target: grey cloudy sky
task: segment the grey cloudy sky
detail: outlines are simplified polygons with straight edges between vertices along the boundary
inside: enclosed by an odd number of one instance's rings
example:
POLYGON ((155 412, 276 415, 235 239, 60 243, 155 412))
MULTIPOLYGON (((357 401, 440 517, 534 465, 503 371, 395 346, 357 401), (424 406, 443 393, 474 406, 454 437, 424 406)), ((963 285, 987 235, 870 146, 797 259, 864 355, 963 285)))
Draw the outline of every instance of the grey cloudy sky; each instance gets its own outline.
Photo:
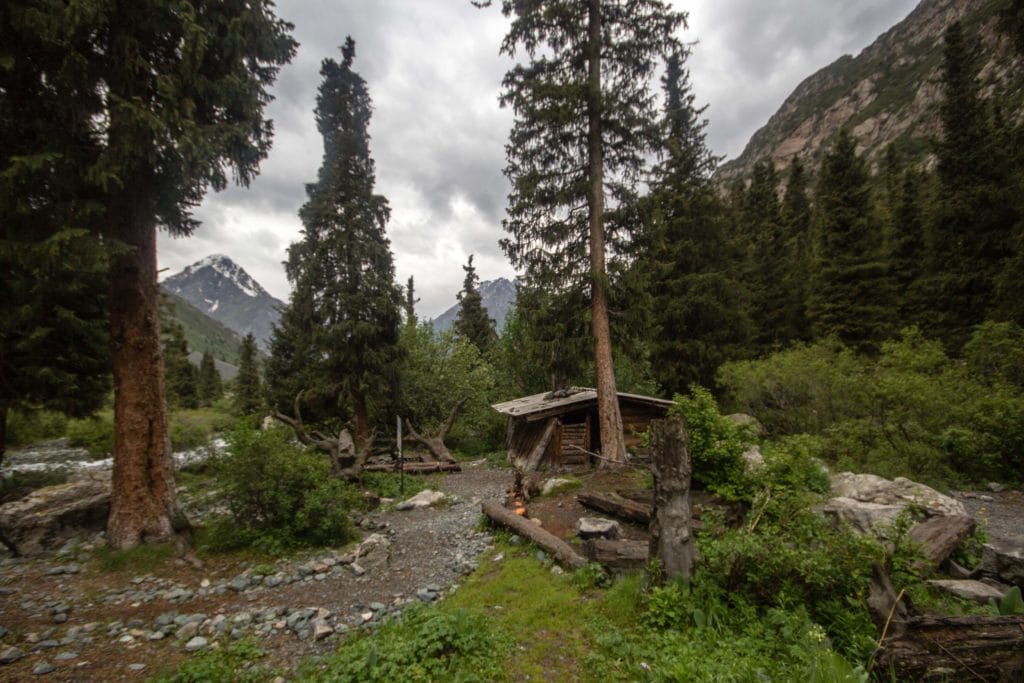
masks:
MULTIPOLYGON (((289 286, 282 266, 288 245, 299 237, 297 211, 305 200, 305 184, 315 179, 323 151, 313 114, 321 59, 340 56, 338 48, 349 34, 357 43, 355 68, 367 82, 375 107, 371 128, 371 150, 377 166, 377 191, 389 199, 393 214, 388 227, 399 283, 414 275, 423 316, 435 316, 452 304, 463 277, 461 266, 472 252, 482 280, 514 275, 498 245, 508 186, 502 175, 505 141, 513 119, 497 105, 501 79, 511 63, 497 52, 508 23, 496 7, 479 11, 466 0, 278 0, 278 15, 295 24, 294 36, 301 44, 295 59, 281 70, 268 113, 277 127, 273 149, 252 186, 209 195, 195 215, 204 223, 192 237, 180 240, 161 235, 158 259, 169 275, 213 252, 228 254, 277 297, 287 301, 289 286)), ((676 7, 689 12, 689 27, 682 39, 697 43, 689 65, 698 101, 709 105, 709 143, 716 153, 734 157, 801 80, 845 53, 857 53, 916 6, 916 0, 675 0, 676 7)))

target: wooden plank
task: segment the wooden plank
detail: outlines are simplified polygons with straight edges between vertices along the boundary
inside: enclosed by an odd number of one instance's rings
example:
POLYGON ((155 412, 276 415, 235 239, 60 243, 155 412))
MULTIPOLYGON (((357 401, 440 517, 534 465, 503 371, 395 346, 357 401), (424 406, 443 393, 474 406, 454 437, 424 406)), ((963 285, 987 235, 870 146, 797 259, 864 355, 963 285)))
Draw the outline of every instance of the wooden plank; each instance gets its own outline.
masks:
POLYGON ((530 453, 526 460, 523 470, 527 472, 536 471, 556 430, 558 421, 552 418, 546 426, 541 438, 530 453))
POLYGON ((626 499, 616 494, 580 493, 575 497, 582 505, 620 518, 630 522, 646 525, 651 521, 651 506, 626 499))
POLYGON ((569 544, 543 529, 540 525, 535 523, 508 510, 495 501, 482 501, 481 506, 482 512, 493 521, 506 527, 527 538, 548 553, 563 566, 569 569, 575 569, 587 565, 587 560, 578 554, 569 544))

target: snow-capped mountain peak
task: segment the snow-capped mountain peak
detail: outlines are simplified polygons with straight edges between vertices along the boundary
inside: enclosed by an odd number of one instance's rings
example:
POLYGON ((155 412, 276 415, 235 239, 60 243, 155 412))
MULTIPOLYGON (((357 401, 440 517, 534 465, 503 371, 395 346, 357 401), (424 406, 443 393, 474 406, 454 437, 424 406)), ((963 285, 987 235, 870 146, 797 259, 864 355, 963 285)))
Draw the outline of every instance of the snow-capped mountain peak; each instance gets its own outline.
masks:
POLYGON ((261 347, 267 349, 273 325, 279 321, 279 310, 284 304, 273 297, 239 265, 226 255, 214 253, 186 267, 180 272, 165 279, 162 284, 164 288, 187 301, 202 312, 243 336, 251 332, 261 347))

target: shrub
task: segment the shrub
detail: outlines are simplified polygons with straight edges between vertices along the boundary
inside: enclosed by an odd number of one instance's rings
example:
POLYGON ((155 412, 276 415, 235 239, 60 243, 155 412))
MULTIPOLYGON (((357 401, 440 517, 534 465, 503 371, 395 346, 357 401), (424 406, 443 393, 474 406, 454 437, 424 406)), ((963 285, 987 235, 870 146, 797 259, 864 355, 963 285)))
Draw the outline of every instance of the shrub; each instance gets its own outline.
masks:
POLYGON ((988 321, 977 327, 963 350, 964 358, 972 375, 985 382, 992 384, 1005 383, 1020 389, 1024 389, 1024 328, 1012 322, 998 322, 988 321))
POLYGON ((362 497, 355 487, 329 476, 329 464, 325 456, 307 450, 288 441, 286 431, 278 429, 259 431, 240 423, 226 435, 227 449, 213 461, 212 468, 222 488, 225 501, 230 511, 230 518, 214 524, 204 537, 204 545, 211 550, 251 546, 274 555, 298 547, 344 544, 355 536, 348 513, 362 504, 362 497))
POLYGON ((227 412, 213 408, 196 409, 171 411, 169 417, 169 425, 172 449, 178 451, 194 449, 209 443, 212 436, 229 428, 234 423, 234 418, 227 412))
POLYGON ((112 453, 114 437, 112 410, 105 410, 90 418, 70 420, 67 425, 67 435, 72 446, 84 448, 92 455, 96 457, 103 457, 112 453))
POLYGON ((270 679, 272 672, 260 666, 251 664, 265 655, 251 639, 245 639, 228 644, 222 649, 204 651, 191 657, 173 672, 158 674, 154 680, 158 683, 254 683, 270 679))
POLYGON ((506 679, 501 657, 509 650, 508 641, 496 634, 485 617, 462 610, 442 611, 422 605, 406 608, 399 621, 384 625, 376 634, 357 636, 345 643, 336 653, 324 659, 316 670, 307 675, 304 679, 360 683, 400 681, 489 681, 506 679))
POLYGON ((62 413, 45 410, 37 410, 25 411, 12 409, 8 415, 6 439, 9 445, 26 445, 45 440, 57 438, 65 434, 68 420, 62 413))
POLYGON ((749 498, 752 484, 746 474, 743 453, 753 440, 748 428, 737 424, 720 414, 716 401, 709 391, 694 384, 690 396, 677 395, 669 414, 685 416, 688 428, 693 469, 692 479, 697 484, 729 500, 740 500, 749 498))
MULTIPOLYGON (((827 460, 841 467, 873 472, 888 477, 901 475, 940 485, 951 480, 971 481, 1002 480, 1016 483, 1024 474, 1024 393, 1007 381, 989 381, 1010 370, 975 370, 946 356, 939 343, 925 338, 915 327, 904 331, 901 338, 883 343, 878 359, 856 356, 833 340, 776 353, 763 360, 724 365, 721 378, 740 409, 758 417, 774 437, 804 433, 819 437, 827 460)), ((974 362, 979 369, 993 366, 995 353, 982 355, 981 344, 996 334, 983 330, 976 334, 973 354, 990 360, 974 362)))

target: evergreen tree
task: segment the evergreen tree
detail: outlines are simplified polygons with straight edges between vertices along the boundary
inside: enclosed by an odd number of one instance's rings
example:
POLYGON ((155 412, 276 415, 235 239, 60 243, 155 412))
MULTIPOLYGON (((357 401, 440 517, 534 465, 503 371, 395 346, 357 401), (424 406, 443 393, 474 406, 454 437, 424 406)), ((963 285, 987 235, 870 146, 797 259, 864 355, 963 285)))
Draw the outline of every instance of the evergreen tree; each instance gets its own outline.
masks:
POLYGON ((945 33, 942 77, 943 95, 940 110, 943 132, 937 147, 939 192, 935 223, 933 227, 933 255, 929 280, 930 298, 941 305, 936 312, 932 330, 954 350, 960 350, 974 326, 982 322, 993 303, 994 286, 1005 259, 1009 256, 1015 204, 1005 153, 996 143, 989 112, 981 97, 976 54, 969 45, 959 22, 954 22, 945 33))
POLYGON ((200 363, 198 375, 198 397, 201 405, 209 407, 222 396, 223 392, 222 380, 211 353, 207 350, 203 355, 200 363))
POLYGON ((396 390, 401 293, 394 283, 393 259, 384 229, 390 214, 386 198, 374 193, 374 162, 370 155, 368 129, 372 108, 365 81, 351 68, 355 55, 355 42, 349 37, 342 49, 342 61, 323 59, 316 111, 317 126, 324 140, 324 154, 316 183, 307 185, 308 200, 298 212, 304 226, 302 239, 289 248, 286 270, 294 289, 288 308, 295 311, 282 319, 281 343, 272 346, 275 355, 289 353, 276 360, 283 366, 306 365, 303 378, 312 383, 304 387, 329 406, 354 418, 357 443, 364 443, 371 435, 371 408, 393 402, 396 390))
POLYGON ((812 246, 811 228, 812 212, 808 189, 807 175, 803 165, 795 156, 788 169, 782 209, 786 235, 786 264, 784 276, 784 286, 787 293, 787 305, 788 318, 785 325, 792 339, 806 341, 811 339, 810 325, 806 312, 806 304, 811 280, 812 246))
POLYGON ((412 326, 416 326, 418 322, 415 310, 416 305, 420 300, 415 297, 414 277, 410 274, 405 291, 405 296, 403 306, 406 318, 405 319, 406 325, 412 326))
POLYGON ((513 19, 501 51, 513 58, 521 48, 530 60, 516 66, 506 74, 502 103, 513 108, 516 118, 509 142, 506 174, 513 184, 503 247, 515 267, 523 271, 526 290, 545 291, 563 301, 575 298, 581 290, 588 290, 600 424, 600 437, 605 466, 625 462, 626 455, 615 381, 610 328, 607 252, 628 226, 614 219, 615 211, 628 204, 648 152, 658 143, 657 119, 648 85, 659 59, 681 49, 674 32, 685 22, 685 14, 674 12, 664 0, 634 0, 626 5, 612 0, 549 0, 530 2, 502 1, 502 12, 513 19), (611 197, 611 211, 606 212, 605 197, 611 197))
POLYGON ((654 329, 651 338, 651 364, 664 391, 669 394, 686 392, 692 383, 714 388, 715 371, 722 362, 738 356, 750 333, 741 288, 732 271, 735 260, 724 234, 723 208, 710 179, 718 161, 706 145, 706 119, 701 118, 706 108, 696 108, 687 70, 683 69, 684 52, 670 56, 663 81, 666 99, 665 111, 666 159, 655 170, 648 232, 642 239, 645 249, 637 267, 648 276, 654 329))
POLYGON ((263 404, 262 398, 258 356, 255 339, 251 333, 243 338, 240 355, 238 374, 234 381, 234 408, 240 415, 247 416, 256 414, 263 404))
POLYGON ((193 409, 199 406, 198 371, 188 358, 189 351, 182 326, 172 318, 166 317, 161 320, 161 331, 163 339, 163 356, 165 380, 165 393, 169 406, 193 409))
POLYGON ((921 325, 925 323, 927 303, 924 292, 925 262, 927 255, 924 220, 922 210, 922 189, 923 179, 915 169, 905 169, 902 174, 900 188, 895 198, 895 212, 887 237, 889 265, 898 306, 898 317, 901 326, 921 325))
POLYGON ((791 289, 787 280, 789 273, 789 242, 779 195, 779 178, 771 160, 760 160, 753 168, 751 183, 746 193, 741 216, 742 230, 747 237, 749 278, 751 293, 751 317, 755 331, 754 342, 759 352, 766 352, 799 338, 798 320, 801 316, 802 300, 801 291, 791 289))
POLYGON ((814 208, 815 266, 808 307, 808 311, 815 335, 819 337, 834 335, 848 345, 870 352, 892 332, 891 294, 885 287, 887 273, 882 256, 882 233, 874 214, 866 163, 856 152, 856 142, 844 128, 822 162, 814 208))
POLYGON ((479 278, 473 265, 473 255, 469 255, 467 265, 462 267, 466 274, 462 289, 457 296, 460 304, 458 313, 453 325, 453 330, 457 338, 465 340, 477 347, 482 355, 487 356, 497 339, 497 334, 495 330, 495 321, 491 319, 482 304, 482 298, 478 289, 479 283, 479 278))
MULTIPOLYGON (((114 476, 107 539, 115 549, 167 539, 187 525, 177 503, 168 434, 157 314, 156 225, 178 235, 189 235, 197 224, 190 214, 209 188, 225 188, 229 173, 242 184, 249 182, 269 148, 272 129, 262 115, 279 65, 289 60, 295 49, 287 24, 277 19, 268 0, 239 3, 199 3, 186 0, 69 3, 8 0, 0 13, 0 43, 3 47, 2 96, 20 104, 17 116, 36 121, 38 134, 25 139, 17 161, 39 195, 34 205, 45 213, 51 200, 60 203, 61 185, 72 184, 84 207, 103 216, 87 227, 102 233, 104 245, 115 246, 109 281, 110 348, 115 390, 114 476), (63 170, 60 184, 46 184, 52 161, 63 170)), ((66 214, 70 220, 61 227, 75 227, 79 214, 66 214)), ((51 226, 42 221, 41 239, 49 236, 51 226)))

